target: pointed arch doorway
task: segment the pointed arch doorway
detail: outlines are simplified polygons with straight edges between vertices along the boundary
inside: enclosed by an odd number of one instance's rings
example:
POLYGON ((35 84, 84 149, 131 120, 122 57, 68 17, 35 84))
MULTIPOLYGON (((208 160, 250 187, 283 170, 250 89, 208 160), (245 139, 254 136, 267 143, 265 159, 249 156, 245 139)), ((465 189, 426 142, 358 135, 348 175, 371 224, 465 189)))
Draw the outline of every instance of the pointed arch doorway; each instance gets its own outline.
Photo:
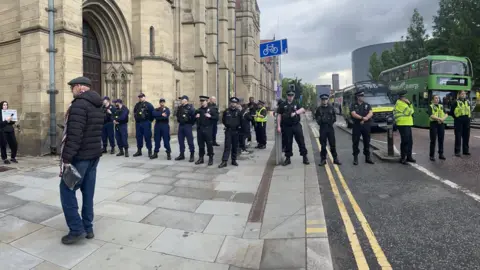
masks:
POLYGON ((101 70, 101 53, 99 43, 94 31, 89 24, 85 21, 83 21, 83 59, 83 76, 89 78, 92 82, 92 89, 101 95, 102 95, 101 70))

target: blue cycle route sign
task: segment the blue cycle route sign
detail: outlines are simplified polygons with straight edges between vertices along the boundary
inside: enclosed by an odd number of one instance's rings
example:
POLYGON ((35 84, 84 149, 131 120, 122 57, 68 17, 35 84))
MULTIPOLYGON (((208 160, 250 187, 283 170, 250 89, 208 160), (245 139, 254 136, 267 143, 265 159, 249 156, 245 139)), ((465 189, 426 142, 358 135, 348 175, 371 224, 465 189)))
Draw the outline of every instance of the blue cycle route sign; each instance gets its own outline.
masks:
POLYGON ((270 57, 277 56, 288 53, 288 46, 287 39, 284 39, 280 40, 276 40, 268 42, 262 43, 260 45, 260 58, 265 58, 270 57))

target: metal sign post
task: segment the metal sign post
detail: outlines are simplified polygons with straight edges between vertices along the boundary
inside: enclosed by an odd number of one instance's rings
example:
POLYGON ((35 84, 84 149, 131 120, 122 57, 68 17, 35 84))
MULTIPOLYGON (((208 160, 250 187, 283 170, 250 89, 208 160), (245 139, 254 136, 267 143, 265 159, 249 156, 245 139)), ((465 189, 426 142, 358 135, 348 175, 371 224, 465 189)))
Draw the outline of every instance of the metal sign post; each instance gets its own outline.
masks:
POLYGON ((388 117, 387 120, 387 143, 388 155, 389 157, 393 157, 394 155, 394 148, 393 129, 393 119, 392 117, 388 117))

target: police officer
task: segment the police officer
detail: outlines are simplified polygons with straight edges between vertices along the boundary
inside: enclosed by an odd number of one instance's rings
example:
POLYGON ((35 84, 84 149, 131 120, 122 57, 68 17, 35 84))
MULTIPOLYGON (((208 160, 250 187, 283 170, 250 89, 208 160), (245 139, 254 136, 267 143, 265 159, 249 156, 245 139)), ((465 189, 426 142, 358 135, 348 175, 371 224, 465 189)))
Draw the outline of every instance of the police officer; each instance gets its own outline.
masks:
POLYGON ((327 94, 320 95, 321 105, 316 109, 315 116, 316 122, 318 123, 320 130, 319 129, 320 136, 319 140, 321 145, 321 160, 319 165, 322 166, 326 164, 327 150, 327 140, 330 147, 330 150, 334 160, 334 164, 341 165, 337 155, 336 148, 335 133, 333 124, 336 122, 336 116, 335 111, 332 105, 328 103, 329 95, 327 94))
POLYGON ((449 115, 445 113, 443 105, 439 103, 440 99, 438 95, 434 95, 432 98, 432 103, 429 107, 427 112, 430 117, 430 160, 435 162, 435 145, 438 136, 438 149, 439 159, 444 160, 446 159, 443 153, 444 149, 444 142, 445 126, 444 121, 449 115))
POLYGON ((413 106, 410 102, 405 96, 408 92, 405 90, 398 93, 399 98, 396 102, 393 113, 395 118, 395 123, 400 134, 401 138, 401 142, 400 146, 401 150, 401 156, 400 163, 405 164, 409 162, 415 163, 416 161, 412 156, 413 139, 411 127, 413 126, 413 115, 414 111, 413 106))
POLYGON ((189 100, 188 96, 184 95, 178 98, 181 100, 181 104, 178 108, 176 112, 176 117, 179 124, 178 131, 178 141, 180 149, 180 155, 174 159, 178 161, 185 159, 185 139, 186 137, 190 152, 190 157, 189 162, 194 162, 194 155, 195 151, 193 133, 192 127, 195 122, 195 110, 192 104, 188 104, 189 100))
POLYGON ((116 139, 118 147, 120 152, 115 156, 122 156, 129 157, 128 148, 129 148, 128 141, 128 127, 129 111, 127 107, 123 105, 123 101, 120 99, 114 101, 116 108, 116 110, 114 114, 115 134, 116 139))
POLYGON ((285 154, 286 158, 283 164, 285 166, 291 164, 290 158, 293 154, 292 148, 293 144, 293 137, 299 146, 300 154, 303 158, 303 164, 309 164, 304 138, 302 126, 300 122, 300 114, 304 114, 305 110, 298 102, 294 100, 295 95, 295 91, 287 91, 287 101, 282 104, 278 109, 277 122, 277 128, 278 132, 283 132, 281 127, 283 123, 283 126, 286 138, 286 145, 285 154))
POLYGON ((207 154, 209 158, 208 162, 208 166, 213 165, 213 155, 214 157, 212 134, 213 125, 218 121, 218 114, 217 110, 211 108, 208 104, 209 96, 200 96, 201 107, 196 110, 195 115, 197 122, 197 141, 199 149, 199 159, 194 164, 204 164, 205 144, 207 148, 207 154))
MULTIPOLYGON (((212 132, 213 146, 221 146, 217 143, 216 136, 217 138, 218 124, 218 119, 217 122, 214 123, 212 127, 212 132)), ((216 110, 217 112, 217 114, 219 114, 219 110, 217 105, 216 102, 216 97, 212 96, 209 100, 209 105, 211 110, 216 110)))
MULTIPOLYGON (((281 124, 281 128, 282 144, 282 152, 285 152, 287 143, 287 138, 285 132, 284 126, 282 122, 281 124)), ((278 116, 278 111, 280 107, 281 107, 284 102, 284 100, 280 99, 277 102, 277 114, 278 116)))
POLYGON ((370 148, 371 117, 373 116, 373 112, 371 107, 369 103, 364 102, 364 91, 358 91, 355 95, 357 99, 355 103, 351 105, 350 109, 350 113, 353 120, 352 138, 353 148, 353 153, 354 159, 353 164, 358 166, 358 154, 360 153, 359 148, 360 137, 362 137, 364 146, 363 151, 365 158, 365 162, 370 164, 374 164, 371 158, 369 146, 370 148))
POLYGON ((251 138, 251 122, 253 118, 250 114, 250 111, 247 104, 243 104, 242 107, 240 114, 241 114, 241 130, 239 136, 239 146, 241 150, 242 153, 248 153, 246 146, 247 146, 246 141, 249 138, 251 138))
POLYGON ((265 107, 265 103, 259 99, 258 104, 256 107, 255 118, 254 116, 255 126, 256 138, 258 145, 254 148, 261 149, 265 149, 266 147, 267 142, 266 129, 266 125, 268 120, 267 111, 265 107))
POLYGON ((235 96, 230 99, 230 108, 226 109, 223 113, 222 122, 225 127, 225 133, 224 150, 221 164, 217 167, 222 168, 227 166, 227 162, 230 154, 232 159, 231 164, 238 167, 238 163, 236 161, 237 155, 237 151, 239 139, 239 133, 241 132, 242 116, 240 111, 237 106, 239 101, 235 96))
POLYGON ((142 156, 143 140, 145 139, 146 146, 148 150, 148 156, 152 155, 152 140, 151 122, 154 120, 152 115, 154 108, 152 104, 146 101, 146 96, 142 93, 138 94, 139 102, 135 105, 134 110, 134 116, 136 123, 136 128, 137 152, 133 156, 135 157, 142 156))
POLYGON ((462 147, 463 156, 464 155, 470 156, 469 147, 470 130, 471 112, 471 106, 469 100, 466 99, 466 92, 462 90, 463 91, 459 91, 457 101, 453 103, 451 108, 451 112, 453 112, 454 123, 455 135, 455 146, 454 148, 455 156, 460 157, 460 148, 462 147))
POLYGON ((158 158, 158 154, 160 147, 162 138, 167 155, 167 160, 171 160, 170 136, 170 129, 169 125, 170 109, 165 106, 165 99, 161 98, 159 101, 160 106, 154 110, 152 114, 155 120, 154 131, 154 138, 155 146, 153 155, 150 156, 150 159, 154 159, 158 158))
POLYGON ((115 139, 113 117, 115 113, 116 109, 115 108, 110 102, 110 99, 107 95, 103 100, 103 105, 102 107, 105 114, 104 121, 104 123, 102 131, 103 153, 107 153, 107 137, 111 147, 110 155, 115 153, 115 139))

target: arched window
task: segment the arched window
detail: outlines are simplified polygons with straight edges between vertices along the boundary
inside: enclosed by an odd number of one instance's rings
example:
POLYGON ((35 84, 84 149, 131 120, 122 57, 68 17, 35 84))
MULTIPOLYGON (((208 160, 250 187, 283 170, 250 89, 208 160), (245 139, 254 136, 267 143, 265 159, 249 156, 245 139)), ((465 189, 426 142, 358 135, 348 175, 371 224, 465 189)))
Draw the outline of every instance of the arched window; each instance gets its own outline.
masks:
POLYGON ((155 31, 153 26, 151 26, 149 30, 150 44, 150 55, 155 55, 155 31))
POLYGON ((127 79, 125 74, 123 73, 122 72, 121 78, 121 82, 119 98, 126 99, 127 85, 127 79))

